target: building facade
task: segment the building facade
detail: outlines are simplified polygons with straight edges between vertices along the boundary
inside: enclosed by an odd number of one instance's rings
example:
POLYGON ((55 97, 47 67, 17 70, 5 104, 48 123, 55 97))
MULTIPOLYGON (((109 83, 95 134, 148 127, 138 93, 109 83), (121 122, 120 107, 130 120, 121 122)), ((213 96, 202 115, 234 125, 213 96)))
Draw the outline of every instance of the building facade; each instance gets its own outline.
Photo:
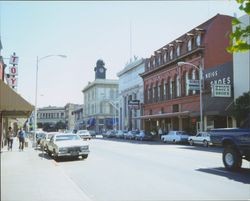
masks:
POLYGON ((105 130, 112 129, 117 129, 119 124, 118 113, 118 101, 117 103, 118 95, 118 80, 106 79, 106 69, 102 60, 98 60, 95 69, 94 67, 95 75, 95 79, 93 82, 89 82, 87 86, 82 90, 84 97, 84 120, 87 129, 95 131, 97 134, 105 130))
POLYGON ((65 105, 65 117, 66 129, 71 130, 73 130, 75 127, 75 116, 73 112, 74 111, 81 106, 77 104, 75 104, 69 103, 65 105))
POLYGON ((125 130, 133 130, 137 129, 142 130, 141 119, 137 118, 140 117, 142 113, 142 109, 141 104, 143 104, 144 100, 143 93, 144 88, 143 87, 143 81, 139 74, 143 73, 145 70, 145 64, 144 59, 137 59, 139 60, 135 60, 127 65, 126 65, 124 69, 117 73, 117 75, 119 78, 119 116, 120 120, 119 125, 120 129, 125 130), (134 107, 130 105, 130 101, 134 102, 139 105, 134 107))
POLYGON ((231 22, 233 17, 218 14, 212 18, 172 41, 154 52, 154 55, 146 59, 145 65, 145 72, 141 74, 144 84, 144 113, 141 117, 143 120, 145 130, 157 130, 161 127, 164 131, 173 130, 184 130, 195 133, 199 129, 200 118, 203 118, 204 125, 203 130, 218 127, 227 127, 231 125, 231 117, 229 117, 229 106, 233 99, 233 96, 227 97, 212 97, 212 88, 213 84, 226 84, 230 85, 230 90, 232 89, 233 79, 233 62, 232 55, 226 51, 226 47, 229 46, 229 38, 232 28, 231 22), (200 117, 200 97, 199 88, 191 88, 190 82, 195 80, 199 82, 200 77, 202 81, 202 101, 203 117, 200 117), (190 65, 178 65, 178 62, 185 62, 190 65), (202 78, 199 73, 199 68, 202 68, 203 74, 202 78), (227 74, 225 78, 225 71, 227 74))
POLYGON ((62 129, 66 129, 65 109, 65 108, 66 107, 47 106, 49 107, 38 108, 37 113, 37 120, 38 128, 42 128, 46 131, 57 131, 56 126, 59 122, 62 123, 64 128, 62 129))

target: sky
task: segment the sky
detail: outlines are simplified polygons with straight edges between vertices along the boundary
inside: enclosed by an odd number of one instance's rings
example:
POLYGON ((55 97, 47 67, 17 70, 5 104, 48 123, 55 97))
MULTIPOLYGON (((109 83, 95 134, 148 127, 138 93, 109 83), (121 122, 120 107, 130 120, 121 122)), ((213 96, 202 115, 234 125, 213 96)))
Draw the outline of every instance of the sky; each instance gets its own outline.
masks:
MULTIPOLYGON (((117 75, 135 55, 139 58, 148 58, 158 49, 211 18, 217 14, 241 17, 244 13, 238 9, 239 5, 233 0, 216 0, 212 1, 33 1, 0 1, 0 35, 3 47, 2 54, 8 67, 10 66, 8 58, 15 52, 19 58, 18 69, 18 81, 17 92, 30 103, 35 105, 36 67, 37 58, 42 58, 48 55, 66 55, 66 58, 56 56, 48 57, 38 61, 38 88, 37 103, 38 107, 54 106, 63 107, 68 103, 83 104, 83 88, 90 82, 94 81, 95 77, 94 68, 98 59, 102 59, 105 63, 107 79, 118 79, 117 75)), ((10 69, 6 68, 7 74, 10 69)))

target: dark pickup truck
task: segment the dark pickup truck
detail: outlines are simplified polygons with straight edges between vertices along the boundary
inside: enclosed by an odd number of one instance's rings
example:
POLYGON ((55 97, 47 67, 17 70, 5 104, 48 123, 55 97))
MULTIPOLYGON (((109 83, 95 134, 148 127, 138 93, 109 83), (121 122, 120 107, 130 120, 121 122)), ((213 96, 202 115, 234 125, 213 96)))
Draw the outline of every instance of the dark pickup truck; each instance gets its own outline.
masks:
POLYGON ((250 161, 250 129, 248 128, 226 128, 220 129, 213 129, 209 131, 210 135, 211 142, 216 146, 223 146, 224 150, 223 151, 223 162, 226 169, 231 170, 236 170, 241 168, 242 163, 242 159, 244 159, 250 161))

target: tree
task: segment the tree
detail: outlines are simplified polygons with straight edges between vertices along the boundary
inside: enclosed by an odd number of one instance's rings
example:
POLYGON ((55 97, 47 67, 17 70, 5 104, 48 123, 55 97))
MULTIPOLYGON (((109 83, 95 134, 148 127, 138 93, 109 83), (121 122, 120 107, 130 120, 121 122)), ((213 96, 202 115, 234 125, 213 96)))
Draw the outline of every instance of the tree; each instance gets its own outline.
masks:
MULTIPOLYGON (((235 30, 230 34, 230 45, 231 46, 227 47, 227 51, 231 53, 238 52, 245 52, 250 50, 250 25, 244 25, 239 19, 235 18, 232 21, 232 25, 235 26, 235 30)), ((240 5, 239 9, 245 12, 250 18, 250 0, 236 0, 240 5)))
POLYGON ((249 92, 243 93, 243 95, 237 98, 235 101, 233 108, 233 115, 236 119, 237 121, 237 125, 241 125, 249 116, 250 112, 250 90, 249 92))

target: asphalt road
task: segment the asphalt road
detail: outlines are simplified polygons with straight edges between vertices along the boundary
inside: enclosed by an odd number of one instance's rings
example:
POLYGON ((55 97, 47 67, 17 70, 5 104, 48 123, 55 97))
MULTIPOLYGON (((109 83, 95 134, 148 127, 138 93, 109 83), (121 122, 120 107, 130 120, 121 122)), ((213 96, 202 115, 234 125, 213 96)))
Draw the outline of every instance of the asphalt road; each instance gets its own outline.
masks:
POLYGON ((131 201, 139 200, 143 201, 172 200, 250 200, 250 164, 246 161, 243 162, 243 169, 238 172, 229 172, 224 169, 221 158, 221 149, 217 148, 193 147, 186 145, 177 145, 129 141, 122 141, 98 139, 89 140, 91 154, 84 160, 62 160, 58 162, 54 162, 73 182, 93 200, 99 201, 106 200, 111 201, 113 200, 118 201, 122 200, 131 201))

